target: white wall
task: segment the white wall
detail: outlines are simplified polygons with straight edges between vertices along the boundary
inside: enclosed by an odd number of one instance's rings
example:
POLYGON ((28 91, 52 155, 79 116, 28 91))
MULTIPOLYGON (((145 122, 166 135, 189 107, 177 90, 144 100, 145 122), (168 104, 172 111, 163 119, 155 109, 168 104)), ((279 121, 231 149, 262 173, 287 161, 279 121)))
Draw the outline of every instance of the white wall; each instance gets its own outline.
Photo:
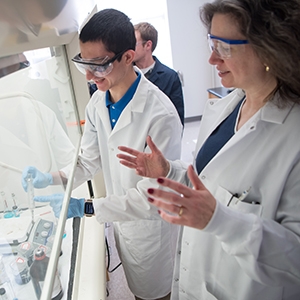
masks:
POLYGON ((168 15, 173 63, 174 69, 179 70, 183 73, 184 79, 185 113, 185 118, 193 117, 202 115, 203 111, 204 105, 208 97, 207 89, 215 86, 214 83, 213 67, 207 62, 210 55, 207 43, 207 32, 200 20, 199 15, 199 8, 208 0, 191 0, 187 1, 177 0, 167 0, 168 15))

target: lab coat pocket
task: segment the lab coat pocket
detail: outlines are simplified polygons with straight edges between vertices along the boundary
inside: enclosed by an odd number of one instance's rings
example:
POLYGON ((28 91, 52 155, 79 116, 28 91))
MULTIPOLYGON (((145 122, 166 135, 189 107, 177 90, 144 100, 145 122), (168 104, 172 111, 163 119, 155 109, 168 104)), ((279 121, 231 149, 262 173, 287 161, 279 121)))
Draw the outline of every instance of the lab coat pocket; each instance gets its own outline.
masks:
POLYGON ((261 216, 262 214, 263 208, 261 204, 257 203, 251 203, 243 201, 239 201, 234 205, 231 207, 235 208, 240 211, 246 213, 251 213, 256 215, 257 216, 261 216))
POLYGON ((226 206, 230 206, 238 200, 238 198, 236 197, 227 190, 224 188, 220 186, 218 186, 215 195, 215 197, 217 201, 226 206))
MULTIPOLYGON (((240 211, 244 213, 251 213, 261 217, 263 209, 263 208, 261 204, 255 202, 251 202, 241 201, 239 200, 238 196, 234 195, 224 188, 220 186, 218 186, 218 187, 215 194, 215 198, 221 203, 226 206, 228 206, 233 209, 240 211)), ((246 201, 249 201, 249 197, 247 197, 246 201)))
POLYGON ((150 260, 155 257, 159 251, 161 247, 161 227, 162 225, 160 220, 139 220, 137 221, 127 222, 123 222, 120 229, 121 229, 122 238, 124 243, 123 245, 126 249, 126 252, 128 252, 135 262, 140 263, 146 259, 150 260))

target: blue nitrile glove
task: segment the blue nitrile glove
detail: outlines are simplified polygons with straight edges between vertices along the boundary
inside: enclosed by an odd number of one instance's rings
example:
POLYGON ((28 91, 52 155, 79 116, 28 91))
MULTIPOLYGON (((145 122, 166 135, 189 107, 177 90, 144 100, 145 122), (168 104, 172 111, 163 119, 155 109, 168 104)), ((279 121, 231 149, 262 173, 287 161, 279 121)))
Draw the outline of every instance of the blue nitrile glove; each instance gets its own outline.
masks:
POLYGON ((33 166, 28 166, 26 167, 25 167, 22 173, 22 185, 25 191, 27 192, 27 178, 30 173, 32 177, 33 188, 44 188, 48 186, 49 185, 53 184, 53 178, 51 174, 49 173, 43 173, 33 166))
MULTIPOLYGON (((35 195, 34 200, 38 202, 49 202, 52 208, 55 215, 55 217, 59 218, 60 212, 61 210, 64 197, 64 194, 51 194, 53 195, 45 196, 36 196, 35 195)), ((67 218, 79 217, 83 217, 84 211, 84 205, 85 199, 81 198, 82 199, 72 198, 71 196, 70 200, 68 210, 67 218)))

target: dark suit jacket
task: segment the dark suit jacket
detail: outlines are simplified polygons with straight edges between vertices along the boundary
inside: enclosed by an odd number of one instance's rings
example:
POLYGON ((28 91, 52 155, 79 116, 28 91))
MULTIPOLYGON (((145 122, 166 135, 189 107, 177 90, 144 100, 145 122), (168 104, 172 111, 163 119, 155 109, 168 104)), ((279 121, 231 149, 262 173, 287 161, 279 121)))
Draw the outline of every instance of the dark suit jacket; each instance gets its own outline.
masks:
POLYGON ((184 124, 184 106, 183 93, 182 89, 181 82, 177 73, 177 72, 162 64, 154 55, 153 57, 156 63, 150 74, 147 74, 146 77, 162 91, 168 96, 173 103, 177 110, 182 124, 184 124))

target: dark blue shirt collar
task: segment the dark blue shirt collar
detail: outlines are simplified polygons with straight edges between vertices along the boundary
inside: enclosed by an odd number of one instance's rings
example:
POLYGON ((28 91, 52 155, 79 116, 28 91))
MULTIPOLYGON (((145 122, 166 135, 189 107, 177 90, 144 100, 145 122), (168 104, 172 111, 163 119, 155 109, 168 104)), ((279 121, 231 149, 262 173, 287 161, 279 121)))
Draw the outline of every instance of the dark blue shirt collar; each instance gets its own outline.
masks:
POLYGON ((109 112, 110 119, 112 127, 113 129, 118 119, 124 109, 131 100, 133 97, 135 93, 141 78, 141 74, 137 72, 137 76, 138 75, 136 79, 127 91, 123 96, 118 102, 114 103, 110 100, 110 94, 109 89, 106 93, 105 97, 106 103, 106 107, 108 108, 109 112))

